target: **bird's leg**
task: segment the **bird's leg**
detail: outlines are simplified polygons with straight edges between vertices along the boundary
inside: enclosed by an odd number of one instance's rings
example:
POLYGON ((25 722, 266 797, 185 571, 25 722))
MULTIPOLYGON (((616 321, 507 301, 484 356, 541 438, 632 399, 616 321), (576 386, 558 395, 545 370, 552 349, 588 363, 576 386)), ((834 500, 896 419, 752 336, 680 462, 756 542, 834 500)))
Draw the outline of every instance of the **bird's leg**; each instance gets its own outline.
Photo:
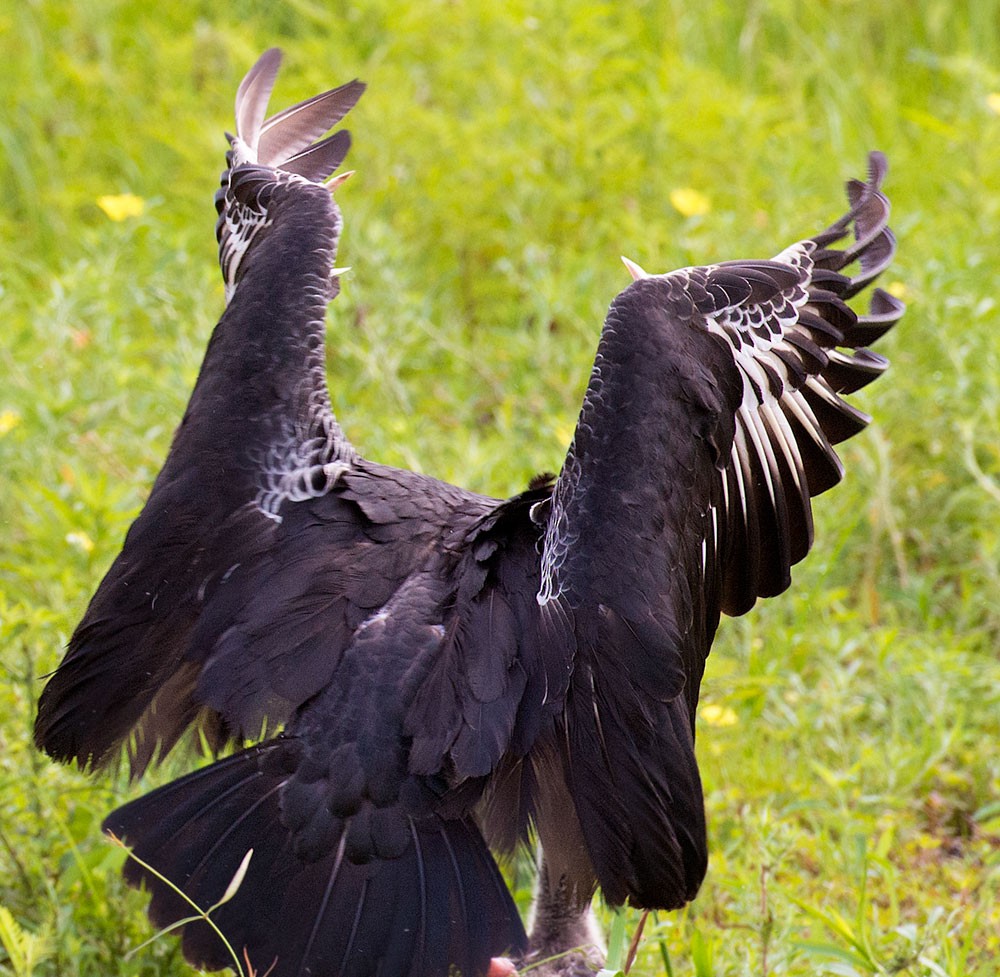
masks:
POLYGON ((564 874, 556 876, 543 852, 530 926, 529 951, 521 965, 533 965, 530 973, 536 977, 590 977, 604 966, 606 950, 591 905, 594 886, 577 884, 564 874))

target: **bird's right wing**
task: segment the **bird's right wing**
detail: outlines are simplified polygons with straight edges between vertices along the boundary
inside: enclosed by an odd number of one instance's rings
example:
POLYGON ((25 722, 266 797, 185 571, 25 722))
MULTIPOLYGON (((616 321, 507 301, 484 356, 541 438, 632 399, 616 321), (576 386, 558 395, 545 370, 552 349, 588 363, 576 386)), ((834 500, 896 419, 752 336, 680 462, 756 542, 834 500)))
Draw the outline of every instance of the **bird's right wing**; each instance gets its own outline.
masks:
MULTIPOLYGON (((567 670, 555 662, 551 682, 537 646, 538 526, 529 516, 532 505, 549 497, 547 485, 503 504, 420 475, 366 462, 354 450, 333 418, 325 383, 324 318, 341 218, 326 188, 314 182, 339 163, 344 140, 309 144, 352 105, 361 88, 349 85, 262 122, 278 59, 270 51, 248 75, 237 98, 237 126, 220 195, 220 256, 229 294, 183 420, 149 498, 70 640, 66 656, 40 697, 35 741, 54 757, 96 767, 113 761, 126 743, 134 774, 164 755, 193 724, 211 746, 267 735, 270 739, 127 806, 106 823, 160 872, 205 906, 218 900, 250 846, 257 850, 238 894, 215 917, 238 950, 249 945, 262 972, 278 957, 274 974, 330 973, 366 977, 374 973, 444 977, 458 968, 469 977, 484 974, 494 953, 524 949, 524 930, 470 810, 508 749, 524 754, 564 689, 567 670)), ((126 876, 153 888, 152 916, 166 926, 185 919, 190 906, 161 880, 132 865, 126 876)), ((196 964, 220 967, 229 959, 214 930, 198 922, 184 929, 185 951, 196 964)), ((523 830, 530 806, 513 818, 513 832, 523 830)))
POLYGON ((903 308, 888 293, 875 291, 868 314, 858 317, 845 302, 887 267, 894 253, 887 200, 880 191, 885 159, 873 153, 869 181, 848 183, 851 210, 830 228, 766 261, 739 261, 639 278, 611 304, 573 443, 554 491, 544 543, 539 601, 552 641, 572 648, 575 662, 562 726, 566 771, 590 853, 607 898, 651 907, 679 905, 694 895, 705 868, 705 837, 700 784, 693 751, 694 714, 701 674, 722 611, 735 615, 788 586, 790 567, 805 555, 812 541, 811 498, 839 481, 843 469, 832 446, 863 429, 869 418, 841 398, 881 374, 887 361, 865 347, 898 320, 903 308), (851 231, 855 240, 842 250, 831 246, 851 231))

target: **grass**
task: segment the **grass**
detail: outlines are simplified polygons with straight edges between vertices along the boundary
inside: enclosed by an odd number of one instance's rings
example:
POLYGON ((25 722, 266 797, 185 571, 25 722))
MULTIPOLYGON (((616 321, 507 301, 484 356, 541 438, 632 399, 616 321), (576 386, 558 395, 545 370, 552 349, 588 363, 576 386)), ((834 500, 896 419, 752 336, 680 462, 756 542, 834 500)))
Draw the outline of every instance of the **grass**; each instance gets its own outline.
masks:
POLYGON ((261 49, 279 43, 287 52, 276 107, 357 75, 371 87, 352 117, 354 178, 339 195, 347 220, 341 262, 354 267, 331 313, 330 376, 335 407, 351 437, 368 455, 501 495, 560 465, 589 370, 604 308, 626 281, 621 252, 653 271, 730 257, 767 255, 840 215, 842 179, 860 173, 869 148, 886 151, 901 252, 888 283, 910 303, 908 318, 881 345, 893 369, 857 400, 878 422, 844 449, 848 480, 817 502, 817 545, 787 594, 724 626, 708 666, 698 736, 713 848, 707 883, 688 910, 650 919, 635 970, 646 975, 994 975, 1000 956, 1000 317, 995 300, 1000 279, 1000 2, 829 0, 803 6, 789 0, 484 3, 236 3, 226 19, 209 3, 151 7, 128 0, 20 0, 1 13, 0 259, 0 974, 92 976, 188 973, 172 938, 125 957, 150 934, 140 897, 117 879, 123 854, 100 837, 100 819, 116 802, 181 768, 173 761, 138 787, 53 766, 31 750, 28 734, 42 675, 50 670, 158 470, 223 298, 215 261, 211 205, 236 83, 261 49), (113 222, 96 201, 128 192, 145 204, 141 215, 113 222), (707 212, 686 217, 669 203, 672 190, 699 192, 707 212))

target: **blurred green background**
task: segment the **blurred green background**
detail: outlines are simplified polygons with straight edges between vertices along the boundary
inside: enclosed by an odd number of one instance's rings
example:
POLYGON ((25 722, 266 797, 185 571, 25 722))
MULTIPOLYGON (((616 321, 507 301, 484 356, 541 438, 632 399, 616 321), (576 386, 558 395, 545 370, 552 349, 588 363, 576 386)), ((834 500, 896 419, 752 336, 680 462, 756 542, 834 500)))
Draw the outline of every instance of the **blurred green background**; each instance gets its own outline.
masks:
MULTIPOLYGON (((910 304, 906 320, 880 344, 892 371, 855 399, 877 422, 843 449, 848 479, 817 502, 817 545, 787 594, 724 626, 708 667, 698 733, 713 848, 708 880, 694 905, 648 925, 636 972, 661 975, 994 975, 1000 965, 1000 664, 1000 311, 1000 3, 873 0, 588 3, 425 0, 420 4, 315 2, 143 3, 126 0, 12 0, 0 12, 0 875, 0 973, 50 975, 187 974, 174 939, 125 955, 150 934, 142 897, 119 884, 121 854, 100 837, 100 819, 113 805, 191 762, 180 757, 137 788, 112 775, 92 780, 38 757, 28 739, 36 696, 157 472, 223 300, 215 253, 213 204, 237 82, 264 47, 282 45, 287 56, 272 105, 276 109, 358 75, 370 88, 351 118, 353 178, 338 194, 346 222, 339 263, 353 267, 330 314, 329 364, 333 403, 350 437, 367 454, 500 496, 520 489, 534 472, 558 469, 571 433, 608 301, 628 282, 620 253, 654 271, 736 257, 766 257, 840 216, 845 178, 863 175, 867 150, 886 151, 900 256, 884 284, 910 304)), ((530 896, 525 870, 512 868, 522 903, 530 896)))

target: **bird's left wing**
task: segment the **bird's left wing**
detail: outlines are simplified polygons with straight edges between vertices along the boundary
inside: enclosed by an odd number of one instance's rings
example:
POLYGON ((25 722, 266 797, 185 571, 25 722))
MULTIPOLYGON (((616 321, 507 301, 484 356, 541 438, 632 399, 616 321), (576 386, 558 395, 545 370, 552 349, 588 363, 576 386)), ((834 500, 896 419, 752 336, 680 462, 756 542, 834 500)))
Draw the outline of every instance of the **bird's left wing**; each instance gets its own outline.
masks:
MULTIPOLYGON (((41 696, 35 732, 37 744, 55 757, 97 767, 112 760, 127 739, 135 772, 143 769, 157 753, 164 754, 191 723, 200 718, 215 741, 259 732, 263 715, 279 724, 321 684, 330 667, 323 659, 339 652, 359 619, 383 602, 402 577, 426 527, 411 528, 408 539, 395 538, 384 548, 386 573, 361 582, 350 569, 371 555, 359 506, 333 498, 329 492, 357 457, 332 413, 326 388, 323 340, 326 304, 336 291, 334 260, 342 220, 328 188, 321 184, 341 163, 351 140, 343 129, 316 142, 352 108, 365 88, 355 80, 265 119, 267 102, 281 59, 275 48, 263 55, 241 83, 236 100, 236 126, 217 198, 219 253, 229 304, 212 336, 191 400, 148 500, 69 643, 67 654, 41 696), (218 681, 205 688, 206 656, 218 646, 229 647, 251 601, 258 623, 269 612, 288 615, 282 664, 299 651, 298 668, 268 669, 273 660, 243 662, 232 668, 225 708, 203 711, 209 691, 218 695, 218 681), (283 520, 280 507, 326 497, 326 509, 283 520), (324 592, 309 591, 309 576, 325 581, 324 592), (316 631, 327 633, 326 647, 317 650, 316 631), (325 559, 316 534, 335 555, 325 559)), ((260 625, 245 638, 272 655, 274 635, 260 625)))
POLYGON ((575 657, 562 730, 567 775, 597 874, 608 899, 648 906, 678 906, 694 895, 705 868, 705 841, 701 791, 693 750, 694 714, 703 667, 721 612, 744 613, 757 599, 788 587, 790 567, 805 555, 812 541, 811 498, 839 481, 843 469, 832 446, 863 429, 869 418, 841 398, 881 374, 887 361, 865 347, 900 318, 901 304, 878 289, 867 314, 858 317, 845 302, 886 268, 894 253, 886 199, 879 189, 886 166, 880 154, 871 155, 869 181, 848 183, 851 210, 827 231, 790 247, 771 261, 737 261, 650 277, 634 267, 635 282, 615 299, 609 311, 575 437, 554 492, 544 543, 539 601, 551 640, 572 646, 575 657), (854 241, 841 250, 832 246, 852 230, 854 241))

